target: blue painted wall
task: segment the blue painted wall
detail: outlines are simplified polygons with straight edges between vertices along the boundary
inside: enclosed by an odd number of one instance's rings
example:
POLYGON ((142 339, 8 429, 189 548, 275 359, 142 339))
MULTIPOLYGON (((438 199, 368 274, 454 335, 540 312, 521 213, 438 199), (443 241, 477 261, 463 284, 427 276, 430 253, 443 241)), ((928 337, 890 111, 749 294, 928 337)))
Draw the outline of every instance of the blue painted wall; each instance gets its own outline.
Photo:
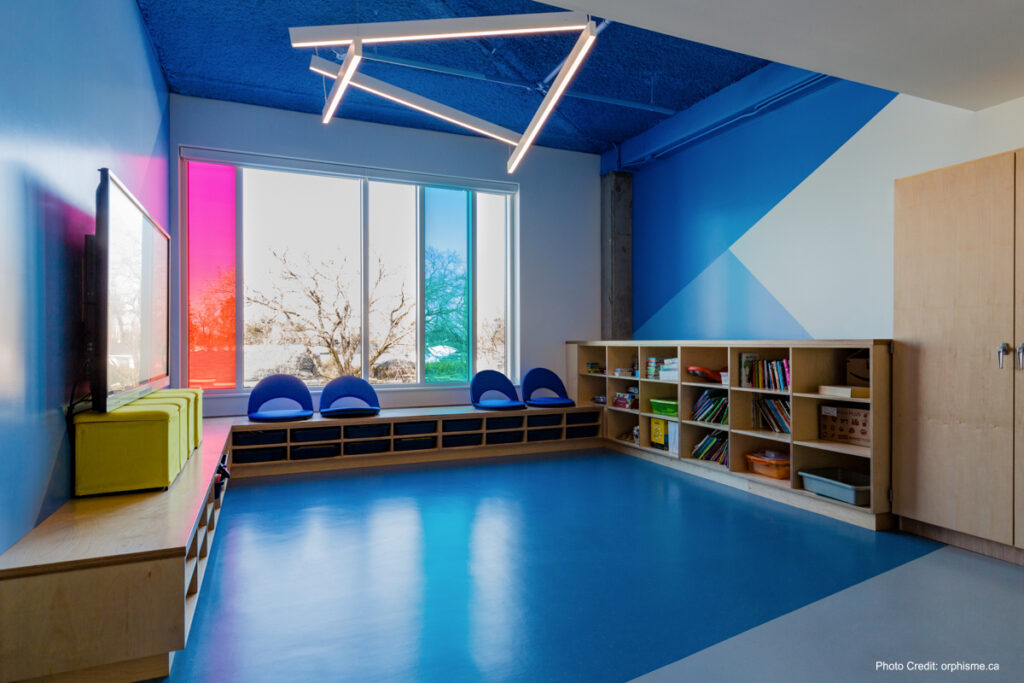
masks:
MULTIPOLYGON (((746 115, 716 134, 706 136, 679 151, 636 167, 633 182, 634 335, 643 339, 758 338, 807 338, 811 335, 729 249, 743 235, 896 96, 890 92, 833 78, 815 82, 802 94, 782 104, 746 115)), ((753 86, 741 82, 700 104, 706 109, 716 104, 725 119, 731 106, 737 114, 748 109, 755 99, 767 101, 772 94, 763 80, 753 86)), ((796 257, 801 246, 794 243, 789 251, 796 257)), ((792 263, 779 262, 778 269, 792 268, 792 263)), ((809 72, 790 71, 802 79, 809 72)), ((761 76, 748 76, 752 84, 761 76)), ((790 67, 770 67, 782 71, 790 67)))
POLYGON ((0 245, 0 437, 0 553, 66 501, 70 493, 71 458, 63 414, 72 386, 80 373, 81 252, 84 235, 93 231, 97 168, 110 166, 164 226, 168 217, 168 90, 133 0, 11 0, 0 3, 0 65, 0 245))

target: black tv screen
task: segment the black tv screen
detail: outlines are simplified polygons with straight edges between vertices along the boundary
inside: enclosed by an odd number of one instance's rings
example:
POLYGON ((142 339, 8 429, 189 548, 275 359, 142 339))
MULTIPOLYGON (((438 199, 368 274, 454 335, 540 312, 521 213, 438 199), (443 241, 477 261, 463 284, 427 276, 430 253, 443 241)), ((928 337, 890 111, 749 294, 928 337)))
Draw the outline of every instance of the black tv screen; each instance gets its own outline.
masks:
POLYGON ((87 354, 91 365, 90 382, 93 410, 108 412, 145 394, 169 384, 169 236, 109 169, 100 169, 101 178, 97 193, 96 232, 93 242, 92 293, 91 299, 93 306, 91 344, 87 354))

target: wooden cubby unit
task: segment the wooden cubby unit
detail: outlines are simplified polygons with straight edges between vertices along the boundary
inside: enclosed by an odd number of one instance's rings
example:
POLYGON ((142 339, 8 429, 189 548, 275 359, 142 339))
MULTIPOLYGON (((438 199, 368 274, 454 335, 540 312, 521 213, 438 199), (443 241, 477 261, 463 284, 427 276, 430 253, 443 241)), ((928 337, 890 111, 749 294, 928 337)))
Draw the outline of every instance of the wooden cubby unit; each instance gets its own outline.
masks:
POLYGON ((638 412, 603 407, 603 433, 615 449, 796 506, 870 528, 888 528, 895 521, 890 512, 891 353, 889 340, 754 341, 603 341, 569 342, 567 346, 568 367, 585 369, 584 358, 605 357, 609 374, 617 367, 629 367, 635 357, 641 378, 571 375, 566 386, 579 403, 589 406, 593 395, 604 393, 610 402, 615 393, 636 385, 640 387, 640 406, 638 412), (871 504, 860 508, 805 491, 798 471, 819 467, 841 467, 871 475, 871 504), (824 404, 871 410, 871 446, 819 440, 819 409, 824 404), (740 353, 758 353, 758 360, 788 360, 791 384, 783 389, 743 387, 739 363, 740 353), (651 398, 672 398, 679 401, 679 418, 679 432, 679 452, 661 451, 650 446, 650 420, 655 416, 650 405, 651 398), (846 385, 846 359, 856 352, 869 354, 871 397, 862 399, 838 398, 817 393, 820 385, 846 385), (774 479, 748 471, 745 454, 765 448, 790 453, 791 471, 789 480, 774 479), (756 423, 754 401, 762 397, 789 401, 792 418, 792 433, 777 433, 756 423), (729 400, 729 418, 726 426, 690 421, 693 405, 704 390, 720 391, 729 400), (690 457, 695 444, 716 429, 729 435, 729 467, 690 457), (680 365, 680 382, 653 381, 645 377, 647 357, 678 357, 680 365), (730 373, 727 385, 687 374, 690 365, 730 373), (639 443, 618 438, 639 425, 639 443))

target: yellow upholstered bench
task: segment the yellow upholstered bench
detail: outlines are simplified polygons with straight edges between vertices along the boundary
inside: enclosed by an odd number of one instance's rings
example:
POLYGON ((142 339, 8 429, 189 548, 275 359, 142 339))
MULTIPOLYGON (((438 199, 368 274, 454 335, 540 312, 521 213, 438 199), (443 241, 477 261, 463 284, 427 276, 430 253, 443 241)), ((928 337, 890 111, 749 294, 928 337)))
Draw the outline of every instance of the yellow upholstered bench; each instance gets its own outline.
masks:
POLYGON ((190 456, 192 449, 194 424, 192 418, 188 399, 183 397, 175 397, 160 395, 155 392, 138 399, 129 405, 140 406, 161 405, 175 407, 179 412, 179 468, 183 468, 190 456))
POLYGON ((203 390, 195 388, 161 389, 145 396, 141 400, 153 400, 163 397, 184 398, 189 401, 189 411, 193 426, 192 432, 192 449, 197 448, 202 441, 203 399, 203 390))
POLYGON ((107 413, 84 412, 74 417, 75 429, 75 495, 83 495, 168 487, 173 482, 181 467, 182 412, 178 406, 136 402, 107 413))

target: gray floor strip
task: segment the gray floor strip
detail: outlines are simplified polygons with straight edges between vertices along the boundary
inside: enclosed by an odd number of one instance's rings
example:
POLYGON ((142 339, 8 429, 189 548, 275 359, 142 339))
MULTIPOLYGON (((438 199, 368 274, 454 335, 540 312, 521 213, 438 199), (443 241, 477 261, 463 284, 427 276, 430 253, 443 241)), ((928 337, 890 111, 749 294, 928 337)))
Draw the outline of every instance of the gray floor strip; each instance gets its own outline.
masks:
POLYGON ((634 680, 644 683, 664 683, 677 681, 722 682, 774 681, 796 682, 937 680, 1024 681, 1024 568, 952 547, 946 547, 729 639, 634 680), (963 666, 979 664, 987 668, 981 672, 963 666), (951 664, 956 668, 944 671, 942 666, 951 664))

